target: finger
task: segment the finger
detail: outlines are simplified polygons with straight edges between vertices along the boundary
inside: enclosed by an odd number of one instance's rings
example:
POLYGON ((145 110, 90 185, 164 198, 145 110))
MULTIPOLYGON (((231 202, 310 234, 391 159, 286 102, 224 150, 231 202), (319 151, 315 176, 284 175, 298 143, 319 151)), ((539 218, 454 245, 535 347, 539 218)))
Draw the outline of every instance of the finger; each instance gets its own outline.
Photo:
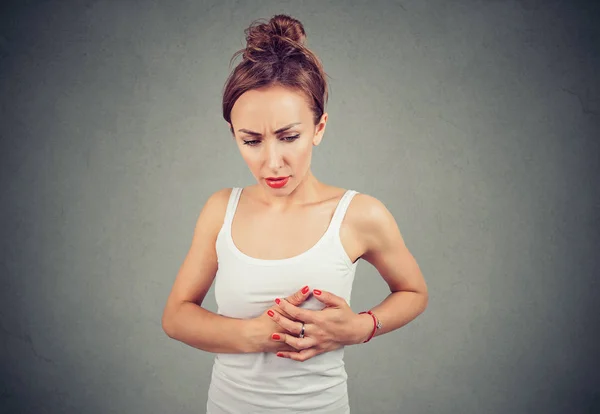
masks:
POLYGON ((282 351, 278 352, 277 355, 279 357, 287 358, 295 360, 301 362, 305 361, 321 353, 317 348, 311 348, 309 349, 305 349, 298 352, 282 351))
POLYGON ((295 320, 300 321, 307 323, 315 321, 312 314, 316 311, 313 311, 297 307, 290 303, 284 300, 277 298, 275 301, 279 308, 281 309, 289 315, 295 320))
POLYGON ((310 293, 310 289, 308 286, 304 286, 303 288, 297 291, 293 294, 284 299, 293 305, 298 306, 301 304, 309 297, 310 293))
POLYGON ((273 340, 273 342, 279 342, 281 343, 274 346, 278 347, 272 352, 298 352, 298 350, 284 342, 279 341, 277 340, 273 340))
POLYGON ((313 294, 315 298, 329 307, 340 307, 347 306, 347 303, 345 299, 332 293, 327 291, 322 291, 317 289, 313 289, 313 294))
POLYGON ((293 318, 276 305, 275 305, 270 308, 266 312, 269 317, 273 318, 275 314, 276 315, 280 315, 283 316, 283 317, 293 321, 293 318))
MULTIPOLYGON (((310 295, 310 290, 309 286, 305 286, 301 289, 300 289, 293 294, 285 298, 285 300, 295 306, 298 306, 304 302, 310 295)), ((281 308, 277 306, 273 306, 271 309, 281 314, 289 319, 294 320, 292 316, 288 314, 281 308)))
POLYGON ((281 308, 275 304, 270 308, 268 309, 275 312, 293 321, 294 319, 281 308))
POLYGON ((299 351, 289 345, 284 343, 284 344, 280 345, 284 347, 281 351, 284 352, 297 352, 299 351))
POLYGON ((313 338, 298 338, 288 334, 284 333, 273 333, 271 339, 277 342, 282 342, 288 345, 296 350, 301 350, 310 348, 316 346, 316 340, 313 338))
POLYGON ((302 327, 302 322, 291 320, 285 316, 277 312, 267 311, 267 315, 280 326, 285 330, 292 334, 299 335, 301 331, 302 327))

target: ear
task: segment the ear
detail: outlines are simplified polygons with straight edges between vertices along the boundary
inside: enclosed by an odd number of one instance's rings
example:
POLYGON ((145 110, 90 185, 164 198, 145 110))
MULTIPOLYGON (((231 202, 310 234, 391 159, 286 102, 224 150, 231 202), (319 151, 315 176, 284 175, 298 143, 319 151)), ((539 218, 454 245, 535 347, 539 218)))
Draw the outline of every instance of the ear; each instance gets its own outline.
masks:
POLYGON ((324 113, 321 118, 320 122, 315 126, 315 134, 313 138, 313 144, 314 146, 318 146, 322 140, 326 127, 326 123, 328 118, 328 114, 324 113))

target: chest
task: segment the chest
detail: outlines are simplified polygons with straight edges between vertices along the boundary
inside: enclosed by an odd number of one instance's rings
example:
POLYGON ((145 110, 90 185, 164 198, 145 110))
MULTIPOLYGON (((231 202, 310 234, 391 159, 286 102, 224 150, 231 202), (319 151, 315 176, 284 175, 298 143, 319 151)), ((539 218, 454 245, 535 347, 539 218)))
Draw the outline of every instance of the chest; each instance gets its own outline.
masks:
MULTIPOLYGON (((291 258, 300 255, 315 246, 328 230, 336 207, 335 203, 326 203, 322 205, 299 209, 291 212, 277 214, 260 210, 250 205, 239 205, 233 219, 231 226, 231 235, 234 243, 238 250, 251 257, 264 260, 275 260, 291 258)), ((344 219, 339 228, 339 236, 345 251, 352 263, 361 256, 360 237, 353 228, 351 220, 344 219)))

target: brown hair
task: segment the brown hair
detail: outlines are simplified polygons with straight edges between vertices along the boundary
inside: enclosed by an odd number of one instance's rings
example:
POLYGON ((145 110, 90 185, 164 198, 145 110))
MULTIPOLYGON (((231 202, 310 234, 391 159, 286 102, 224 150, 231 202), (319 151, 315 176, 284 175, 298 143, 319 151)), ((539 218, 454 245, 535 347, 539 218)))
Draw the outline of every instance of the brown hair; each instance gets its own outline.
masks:
POLYGON ((224 119, 231 124, 231 111, 237 99, 248 90, 276 85, 287 87, 304 92, 314 116, 314 125, 318 123, 324 112, 328 96, 326 74, 318 57, 305 46, 306 34, 301 22, 287 15, 274 15, 267 23, 262 19, 254 20, 245 31, 247 44, 245 49, 238 50, 230 60, 230 65, 237 56, 243 54, 243 59, 230 74, 225 84, 222 105, 224 119))

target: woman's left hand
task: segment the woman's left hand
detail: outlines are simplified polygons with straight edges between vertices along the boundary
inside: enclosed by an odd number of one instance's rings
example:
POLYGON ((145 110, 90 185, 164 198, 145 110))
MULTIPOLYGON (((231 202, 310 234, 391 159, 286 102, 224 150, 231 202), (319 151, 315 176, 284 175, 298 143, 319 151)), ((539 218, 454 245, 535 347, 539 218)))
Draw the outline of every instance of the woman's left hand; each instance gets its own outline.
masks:
POLYGON ((297 307, 284 300, 276 300, 277 306, 294 320, 289 319, 277 312, 270 317, 285 330, 299 335, 304 321, 304 337, 300 338, 289 334, 279 332, 273 334, 273 340, 283 342, 298 350, 298 352, 282 351, 277 353, 278 356, 289 358, 299 361, 304 361, 319 354, 338 349, 344 346, 359 343, 366 339, 372 331, 372 318, 368 315, 355 314, 344 299, 329 292, 314 289, 313 296, 326 305, 324 309, 317 311, 297 307))

